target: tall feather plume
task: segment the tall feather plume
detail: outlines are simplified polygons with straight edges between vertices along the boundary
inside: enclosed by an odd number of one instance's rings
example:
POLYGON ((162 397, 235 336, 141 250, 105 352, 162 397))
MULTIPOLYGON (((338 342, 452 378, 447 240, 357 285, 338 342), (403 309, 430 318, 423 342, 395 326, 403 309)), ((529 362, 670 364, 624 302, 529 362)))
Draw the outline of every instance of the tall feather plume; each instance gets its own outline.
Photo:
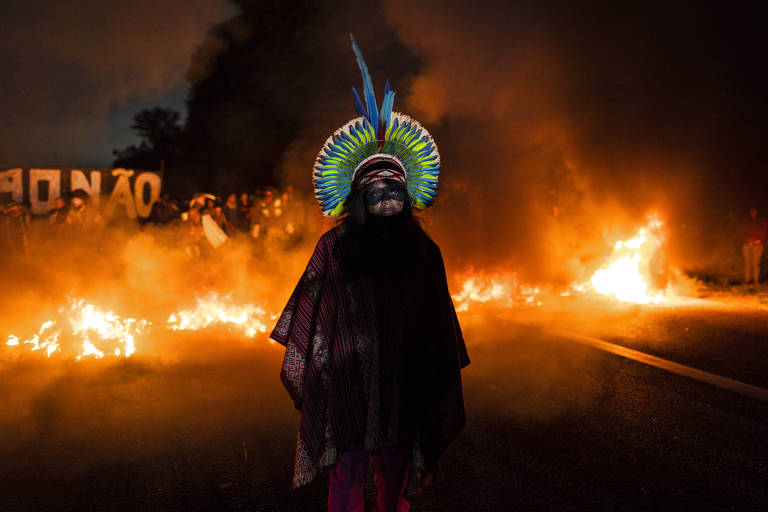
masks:
MULTIPOLYGON (((350 33, 350 39, 363 79, 363 93, 367 109, 368 116, 363 116, 368 119, 375 132, 378 131, 378 109, 371 79, 365 61, 353 35, 350 33)), ((355 95, 357 96, 356 90, 355 95)))

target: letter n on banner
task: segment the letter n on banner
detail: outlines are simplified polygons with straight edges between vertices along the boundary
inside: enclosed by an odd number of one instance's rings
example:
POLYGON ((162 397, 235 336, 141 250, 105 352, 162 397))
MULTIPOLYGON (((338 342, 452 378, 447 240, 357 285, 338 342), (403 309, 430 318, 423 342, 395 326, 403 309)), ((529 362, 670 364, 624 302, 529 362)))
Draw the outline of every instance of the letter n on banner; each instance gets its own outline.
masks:
POLYGON ((90 171, 90 183, 81 169, 72 169, 70 176, 70 190, 73 191, 80 189, 88 193, 90 200, 94 207, 98 207, 99 203, 101 191, 101 171, 90 171))

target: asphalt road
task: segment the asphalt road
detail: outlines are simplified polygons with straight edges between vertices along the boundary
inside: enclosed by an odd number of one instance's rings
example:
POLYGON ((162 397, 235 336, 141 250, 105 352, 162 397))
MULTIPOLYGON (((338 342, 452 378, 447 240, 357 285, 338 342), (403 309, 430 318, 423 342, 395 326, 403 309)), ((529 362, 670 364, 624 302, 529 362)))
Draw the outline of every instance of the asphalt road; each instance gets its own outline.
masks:
MULTIPOLYGON (((466 329, 472 363, 463 374, 468 423, 441 462, 446 479, 411 498, 412 511, 605 510, 764 510, 768 499, 768 404, 544 333, 541 329, 510 323, 490 333, 470 324, 466 329)), ((254 349, 245 345, 221 355, 211 352, 161 364, 148 360, 97 362, 88 365, 27 362, 3 364, 0 409, 7 412, 0 431, 0 510, 64 510, 305 511, 324 510, 328 483, 327 474, 297 491, 289 491, 298 416, 275 378, 281 355, 278 346, 254 349)), ((582 332, 756 385, 768 386, 765 343, 768 339, 768 316, 764 313, 668 312, 638 310, 603 318, 582 332)), ((370 511, 375 493, 371 480, 365 490, 370 511)))

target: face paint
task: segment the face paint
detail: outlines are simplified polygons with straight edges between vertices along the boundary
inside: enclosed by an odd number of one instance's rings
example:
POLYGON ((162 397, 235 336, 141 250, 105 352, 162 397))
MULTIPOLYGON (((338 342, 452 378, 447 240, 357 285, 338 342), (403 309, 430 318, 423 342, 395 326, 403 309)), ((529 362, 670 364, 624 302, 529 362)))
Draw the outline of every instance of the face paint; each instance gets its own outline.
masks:
POLYGON ((372 187, 367 190, 364 197, 367 206, 373 206, 383 201, 387 201, 387 200, 399 202, 404 202, 405 198, 405 191, 403 187, 398 185, 387 185, 383 187, 372 187))

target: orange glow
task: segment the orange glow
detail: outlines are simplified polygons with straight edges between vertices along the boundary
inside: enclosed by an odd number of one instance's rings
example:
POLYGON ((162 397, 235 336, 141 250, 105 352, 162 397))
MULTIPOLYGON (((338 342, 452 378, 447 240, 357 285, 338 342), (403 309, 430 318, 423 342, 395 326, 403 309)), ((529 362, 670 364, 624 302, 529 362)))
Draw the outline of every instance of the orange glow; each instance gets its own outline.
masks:
POLYGON ((661 270, 657 268, 663 260, 663 247, 665 240, 663 229, 664 225, 656 213, 648 217, 648 222, 630 239, 617 241, 614 245, 614 250, 604 265, 591 276, 590 281, 591 288, 598 293, 613 297, 620 301, 641 304, 657 304, 669 301, 666 292, 655 285, 654 276, 661 270))
POLYGON ((216 325, 224 325, 235 327, 243 333, 246 337, 253 338, 259 333, 267 333, 268 323, 276 317, 272 315, 268 315, 264 309, 251 303, 235 304, 230 295, 220 296, 215 292, 210 292, 203 297, 197 299, 196 307, 191 310, 182 310, 170 315, 168 322, 171 330, 197 330, 216 325))
POLYGON ((27 347, 30 351, 40 351, 49 357, 56 352, 75 356, 78 360, 87 357, 101 358, 107 355, 130 357, 136 350, 135 337, 146 332, 151 323, 146 320, 138 320, 131 318, 124 319, 111 311, 103 311, 92 304, 88 304, 80 299, 70 299, 67 305, 59 309, 61 318, 44 321, 37 333, 22 342, 17 335, 9 335, 6 342, 7 346, 27 347), (70 341, 63 350, 62 338, 70 341), (62 326, 69 324, 69 329, 65 330, 62 326))
POLYGON ((521 285, 515 273, 508 273, 488 275, 480 273, 473 273, 463 280, 462 289, 458 294, 452 295, 457 312, 467 311, 472 303, 494 304, 506 307, 522 304, 539 306, 543 303, 539 300, 540 289, 536 287, 521 285))
MULTIPOLYGON (((104 311, 79 299, 70 299, 67 305, 59 308, 60 317, 44 322, 36 333, 24 340, 14 333, 7 337, 6 346, 24 348, 30 351, 42 353, 49 357, 55 353, 68 357, 73 356, 78 360, 90 357, 96 358, 113 357, 130 357, 137 351, 136 338, 146 333, 151 325, 150 321, 144 319, 124 318, 111 311, 104 311)), ((180 310, 170 315, 167 322, 167 330, 199 330, 216 326, 234 328, 250 339, 261 333, 265 333, 277 316, 269 314, 262 308, 250 303, 236 304, 230 295, 220 296, 215 291, 197 299, 195 309, 180 310)))

